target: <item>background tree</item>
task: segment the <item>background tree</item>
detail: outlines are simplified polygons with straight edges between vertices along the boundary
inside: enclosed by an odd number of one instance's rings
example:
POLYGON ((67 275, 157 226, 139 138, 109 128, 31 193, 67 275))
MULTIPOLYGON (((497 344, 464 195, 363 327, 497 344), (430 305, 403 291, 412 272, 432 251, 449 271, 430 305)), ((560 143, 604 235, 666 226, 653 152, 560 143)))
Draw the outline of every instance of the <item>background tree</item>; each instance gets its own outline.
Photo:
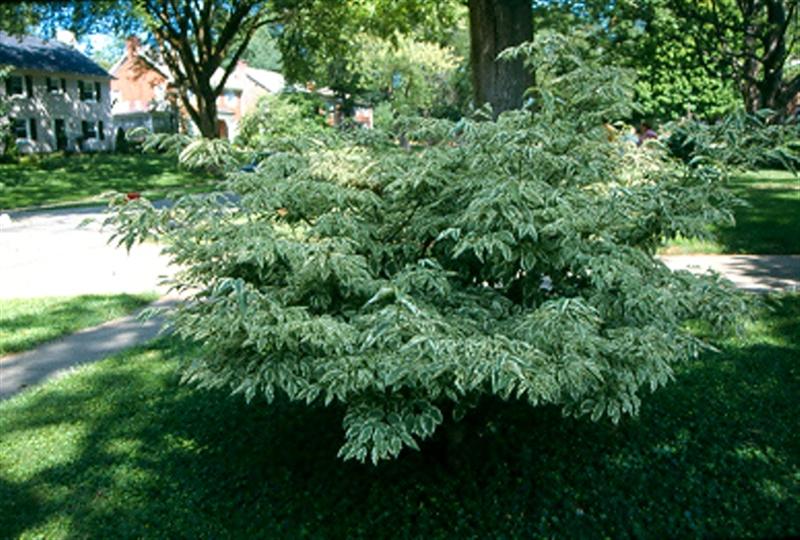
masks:
POLYGON ((770 109, 776 112, 779 118, 786 116, 800 92, 800 74, 787 71, 789 59, 796 58, 800 23, 798 2, 793 0, 710 0, 702 2, 695 0, 669 0, 673 10, 681 19, 681 24, 692 37, 697 53, 696 57, 712 74, 721 75, 716 68, 720 63, 730 65, 746 110, 751 113, 764 109, 770 109))
POLYGON ((495 114, 522 106, 523 92, 533 84, 530 74, 520 59, 508 61, 498 61, 497 57, 505 49, 533 39, 533 25, 532 2, 528 0, 469 0, 469 11, 471 46, 470 64, 473 84, 475 104, 479 106, 488 102, 495 114))
POLYGON ((171 72, 176 85, 183 91, 178 93, 183 105, 204 138, 214 138, 218 137, 216 100, 221 94, 229 77, 247 48, 253 36, 258 30, 274 20, 265 0, 243 0, 231 3, 226 0, 184 0, 180 2, 165 2, 158 0, 134 0, 134 8, 158 44, 161 57, 171 72))
POLYGON ((413 35, 417 40, 446 45, 450 44, 459 27, 456 22, 461 16, 469 19, 471 50, 469 68, 472 75, 473 101, 477 104, 489 103, 496 113, 521 106, 525 89, 531 84, 530 76, 520 61, 498 62, 496 57, 504 48, 532 39, 532 4, 525 0, 472 0, 466 12, 462 3, 455 1, 432 2, 428 0, 406 0, 398 2, 383 0, 363 0, 356 2, 340 2, 332 0, 286 0, 275 4, 284 8, 280 15, 284 29, 279 38, 286 71, 291 79, 302 81, 313 80, 342 94, 356 93, 360 88, 360 76, 349 61, 358 54, 358 45, 354 38, 365 33, 391 40, 398 35, 413 35))
POLYGON ((396 112, 403 114, 418 114, 429 116, 434 113, 448 110, 450 105, 458 101, 456 90, 450 86, 461 60, 452 48, 429 42, 419 41, 408 35, 395 36, 394 42, 365 34, 361 36, 359 51, 354 60, 356 70, 360 76, 361 84, 366 94, 372 94, 374 102, 388 101, 396 112))
POLYGON ((663 122, 689 114, 706 119, 715 119, 737 107, 740 101, 731 66, 719 59, 714 59, 705 54, 702 63, 698 58, 699 50, 684 20, 676 13, 671 5, 672 0, 621 0, 617 2, 563 0, 565 1, 535 3, 534 20, 536 34, 554 30, 574 36, 576 40, 587 40, 591 48, 603 54, 605 63, 625 67, 635 71, 637 78, 635 85, 639 109, 635 116, 663 122))
MULTIPOLYGON (((8 114, 9 110, 9 106, 4 94, 0 99, 0 161, 11 162, 18 160, 18 149, 16 143, 16 138, 13 134, 9 120, 8 114)), ((10 67, 0 65, 0 84, 4 83, 6 77, 10 71, 10 67)))
POLYGON ((274 26, 263 26, 254 34, 247 49, 245 51, 242 58, 251 66, 256 68, 276 71, 280 72, 282 69, 282 58, 277 39, 275 36, 278 32, 274 26))

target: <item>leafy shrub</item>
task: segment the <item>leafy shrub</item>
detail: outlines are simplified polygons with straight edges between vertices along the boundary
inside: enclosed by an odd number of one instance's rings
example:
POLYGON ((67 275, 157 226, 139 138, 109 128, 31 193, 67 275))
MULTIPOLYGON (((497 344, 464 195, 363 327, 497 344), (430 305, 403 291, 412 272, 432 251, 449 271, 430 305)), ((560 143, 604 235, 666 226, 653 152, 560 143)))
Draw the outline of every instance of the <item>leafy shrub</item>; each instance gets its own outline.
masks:
POLYGON ((718 333, 734 327, 747 303, 720 278, 670 271, 654 255, 662 237, 697 235, 712 221, 730 220, 720 168, 710 165, 686 166, 655 142, 637 149, 609 137, 603 122, 630 114, 631 86, 626 76, 574 61, 538 89, 531 109, 504 113, 497 121, 406 119, 401 131, 409 142, 405 150, 391 132, 357 130, 346 133, 331 130, 297 139, 265 161, 255 174, 232 174, 224 188, 238 196, 185 197, 172 208, 156 211, 144 200, 122 205, 115 219, 120 241, 129 245, 149 234, 162 234, 171 258, 182 268, 173 285, 192 294, 174 313, 172 322, 178 335, 203 344, 202 354, 186 365, 185 379, 205 387, 227 387, 249 400, 259 394, 271 400, 279 391, 293 400, 343 404, 345 439, 339 456, 377 462, 430 437, 450 412, 456 419, 486 395, 560 406, 565 414, 617 421, 638 411, 643 391, 656 389, 672 379, 674 366, 707 346, 686 328, 690 321, 702 321, 718 333))
POLYGON ((779 168, 795 171, 800 164, 800 124, 795 121, 783 123, 769 123, 774 114, 767 109, 754 116, 740 110, 712 124, 694 121, 683 121, 674 123, 668 127, 670 134, 668 145, 673 154, 686 161, 701 157, 714 162, 721 162, 744 170, 762 168, 779 168))
POLYGON ((263 96, 259 101, 253 111, 244 116, 240 122, 237 143, 243 147, 261 151, 276 148, 282 145, 289 144, 298 137, 304 137, 318 133, 325 128, 324 118, 318 111, 325 106, 321 99, 312 95, 297 93, 288 93, 284 94, 263 96))

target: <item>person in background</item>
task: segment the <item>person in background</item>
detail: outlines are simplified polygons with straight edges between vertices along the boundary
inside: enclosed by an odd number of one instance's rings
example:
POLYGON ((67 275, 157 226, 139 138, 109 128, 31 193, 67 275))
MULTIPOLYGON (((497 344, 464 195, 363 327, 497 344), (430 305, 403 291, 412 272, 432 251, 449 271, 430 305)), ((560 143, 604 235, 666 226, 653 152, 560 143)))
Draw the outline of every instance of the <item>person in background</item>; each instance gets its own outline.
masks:
POLYGON ((657 139, 658 135, 655 130, 650 127, 648 123, 644 122, 640 125, 638 132, 638 140, 637 145, 640 146, 647 140, 652 139, 657 139))

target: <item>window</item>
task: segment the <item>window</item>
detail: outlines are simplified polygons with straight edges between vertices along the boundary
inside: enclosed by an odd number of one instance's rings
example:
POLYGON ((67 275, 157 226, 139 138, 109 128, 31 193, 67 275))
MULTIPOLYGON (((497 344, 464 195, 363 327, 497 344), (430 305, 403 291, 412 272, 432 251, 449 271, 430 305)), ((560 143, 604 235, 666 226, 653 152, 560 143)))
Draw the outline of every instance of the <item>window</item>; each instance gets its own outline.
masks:
POLYGON ((47 77, 46 82, 47 92, 51 94, 66 93, 66 79, 63 78, 59 79, 55 78, 47 77))
POLYGON ((29 139, 33 140, 34 141, 38 140, 37 121, 34 117, 29 120, 29 139))
POLYGON ((101 100, 101 85, 98 81, 94 83, 95 93, 95 101, 100 102, 101 100))
POLYGON ((25 81, 27 90, 27 94, 29 98, 33 98, 33 81, 31 76, 25 76, 25 81))
POLYGON ((78 81, 79 96, 81 101, 91 101, 93 98, 92 86, 91 83, 87 83, 83 81, 78 81))
POLYGON ((59 80, 51 77, 46 77, 46 84, 47 92, 51 94, 60 93, 64 91, 62 87, 59 84, 59 80))
POLYGON ((12 130, 16 139, 27 139, 28 135, 27 130, 27 122, 23 119, 13 119, 11 122, 12 126, 12 130))
POLYGON ((92 139, 97 138, 96 128, 94 122, 82 121, 82 135, 84 139, 92 139))
POLYGON ((102 121, 98 121, 97 126, 97 130, 98 136, 100 140, 105 140, 104 125, 102 121))
POLYGON ((6 79, 6 92, 8 96, 15 95, 24 95, 23 80, 21 76, 8 76, 6 79))

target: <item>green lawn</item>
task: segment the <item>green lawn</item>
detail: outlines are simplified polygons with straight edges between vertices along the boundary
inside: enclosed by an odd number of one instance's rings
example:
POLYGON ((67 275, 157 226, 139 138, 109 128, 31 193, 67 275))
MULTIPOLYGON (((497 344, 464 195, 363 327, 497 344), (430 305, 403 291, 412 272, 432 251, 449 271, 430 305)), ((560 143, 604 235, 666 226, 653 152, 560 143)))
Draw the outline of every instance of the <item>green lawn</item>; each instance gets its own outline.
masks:
POLYGON ((105 203, 109 192, 139 192, 152 199, 162 198, 174 190, 185 192, 210 189, 210 179, 206 175, 179 170, 174 157, 151 154, 97 154, 65 156, 57 154, 27 159, 18 165, 0 164, 0 210, 73 203, 105 203))
POLYGON ((124 316, 153 301, 158 297, 154 294, 121 294, 107 296, 91 295, 63 298, 45 298, 0 300, 0 356, 33 348, 42 343, 82 329, 124 316))
POLYGON ((42 538, 601 538, 787 537, 800 534, 800 332, 800 295, 772 299, 746 338, 721 343, 721 354, 707 356, 682 367, 674 383, 645 398, 641 415, 617 425, 562 418, 555 408, 491 403, 470 418, 481 429, 469 432, 453 460, 439 459, 442 441, 425 443, 421 452, 404 452, 399 460, 375 466, 341 462, 334 457, 342 439, 340 411, 285 403, 247 405, 223 391, 198 391, 177 384, 177 345, 167 341, 86 367, 78 373, 0 404, 0 529, 5 537, 42 538))
POLYGON ((717 237, 716 241, 702 241, 686 239, 680 239, 669 244, 663 251, 671 254, 692 253, 769 254, 800 254, 800 178, 784 171, 759 171, 736 178, 732 183, 732 188, 735 194, 746 202, 747 206, 738 208, 735 214, 737 224, 733 227, 721 227, 713 231, 717 237))

